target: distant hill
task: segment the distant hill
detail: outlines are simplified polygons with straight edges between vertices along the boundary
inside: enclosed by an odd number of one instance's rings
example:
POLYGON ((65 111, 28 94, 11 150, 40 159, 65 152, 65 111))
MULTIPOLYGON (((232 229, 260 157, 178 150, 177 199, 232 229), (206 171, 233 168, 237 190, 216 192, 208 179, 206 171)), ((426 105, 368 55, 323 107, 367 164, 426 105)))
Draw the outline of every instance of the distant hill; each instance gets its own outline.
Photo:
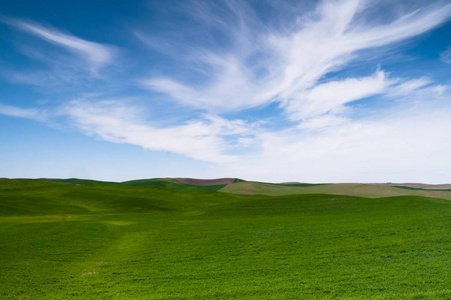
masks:
POLYGON ((235 178, 229 178, 209 179, 204 179, 184 178, 174 178, 177 180, 182 183, 192 185, 204 186, 219 185, 226 185, 232 183, 237 179, 235 178))
POLYGON ((3 186, 13 186, 12 188, 20 188, 21 185, 25 185, 25 181, 30 181, 33 183, 26 183, 27 188, 38 187, 42 185, 46 186, 52 183, 84 185, 106 185, 129 186, 155 186, 166 187, 171 189, 187 191, 218 191, 223 193, 240 194, 277 196, 303 194, 329 194, 353 196, 373 198, 399 196, 420 196, 438 198, 451 200, 451 184, 434 185, 418 183, 318 183, 314 184, 293 182, 279 183, 271 183, 251 181, 246 181, 242 179, 234 178, 203 179, 187 178, 157 178, 133 180, 121 182, 101 181, 86 179, 71 178, 67 179, 51 179, 47 178, 33 179, 13 179, 2 178, 3 186))
POLYGON ((70 178, 66 179, 0 179, 0 299, 306 299, 450 299, 449 278, 451 255, 449 250, 451 205, 449 191, 440 191, 408 186, 392 186, 350 183, 342 184, 271 183, 251 182, 237 179, 203 180, 172 178, 141 179, 123 182, 110 182, 70 178), (433 195, 429 197, 417 196, 423 194, 433 195))
POLYGON ((449 185, 442 185, 438 186, 421 184, 375 184, 353 183, 332 183, 326 184, 285 183, 279 184, 245 181, 231 183, 219 190, 220 192, 240 194, 254 194, 276 196, 302 194, 330 194, 354 196, 373 198, 397 196, 419 196, 439 198, 451 200, 451 189, 440 189, 449 185), (424 188, 414 187, 414 186, 421 186, 424 188))

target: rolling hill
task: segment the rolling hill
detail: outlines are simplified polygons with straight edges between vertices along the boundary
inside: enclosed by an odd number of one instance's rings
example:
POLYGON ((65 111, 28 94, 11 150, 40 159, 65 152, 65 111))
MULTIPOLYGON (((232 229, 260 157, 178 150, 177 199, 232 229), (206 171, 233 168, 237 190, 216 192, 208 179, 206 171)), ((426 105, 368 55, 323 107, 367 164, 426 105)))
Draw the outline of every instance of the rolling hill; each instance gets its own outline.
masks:
MULTIPOLYGON (((366 197, 372 198, 394 196, 421 196, 445 199, 451 200, 451 184, 433 185, 414 183, 322 183, 318 184, 298 183, 271 183, 248 181, 236 178, 203 179, 185 178, 163 178, 143 179, 120 182, 114 182, 90 180, 84 179, 71 178, 69 179, 35 179, 31 181, 36 185, 51 182, 67 183, 85 185, 108 185, 131 186, 162 186, 174 189, 188 191, 202 191, 209 190, 235 194, 262 195, 276 196, 302 194, 331 194, 366 197)), ((13 180, 4 179, 5 183, 9 181, 17 181, 13 180)), ((22 180, 18 180, 16 184, 20 184, 22 180)))
POLYGON ((78 179, 58 180, 0 180, 0 299, 307 299, 447 299, 451 297, 449 286, 451 261, 450 237, 451 203, 447 198, 449 192, 362 184, 275 184, 251 182, 236 179, 225 182, 210 181, 211 185, 194 185, 183 183, 184 180, 166 178, 140 180, 117 183, 89 181, 78 179), (432 193, 433 197, 426 197, 420 193, 432 193))

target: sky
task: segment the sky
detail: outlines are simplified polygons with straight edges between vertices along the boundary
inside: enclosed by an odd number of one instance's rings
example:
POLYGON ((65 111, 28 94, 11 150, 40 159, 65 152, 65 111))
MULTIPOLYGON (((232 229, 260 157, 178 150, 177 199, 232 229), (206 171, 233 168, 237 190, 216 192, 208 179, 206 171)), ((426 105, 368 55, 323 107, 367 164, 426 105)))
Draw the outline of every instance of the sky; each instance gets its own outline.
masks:
POLYGON ((52 1, 0 0, 0 177, 17 178, 84 178, 119 181, 142 178, 173 177, 213 178, 230 177, 270 182, 396 182, 451 183, 451 1, 411 0, 402 1, 336 0, 309 1, 259 0, 203 0, 131 1, 109 0, 52 1))

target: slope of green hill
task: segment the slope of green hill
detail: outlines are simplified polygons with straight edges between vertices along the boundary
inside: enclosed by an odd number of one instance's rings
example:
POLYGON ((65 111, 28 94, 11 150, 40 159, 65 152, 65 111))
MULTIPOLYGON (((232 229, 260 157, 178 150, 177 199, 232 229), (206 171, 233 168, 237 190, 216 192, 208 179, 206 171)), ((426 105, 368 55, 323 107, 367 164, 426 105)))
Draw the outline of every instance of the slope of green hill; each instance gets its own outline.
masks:
POLYGON ((431 197, 451 200, 451 190, 418 189, 399 186, 382 186, 369 184, 355 183, 325 184, 277 184, 257 182, 246 181, 244 182, 234 182, 220 189, 221 192, 239 194, 255 194, 276 196, 300 194, 331 194, 357 196, 374 198, 375 197, 401 196, 406 195, 431 197))
MULTIPOLYGON (((2 180, 0 184, 0 299, 371 299, 450 299, 451 237, 451 201, 415 196, 372 198, 317 193, 309 194, 278 196, 232 194, 214 191, 185 190, 153 185, 73 184, 69 183, 25 181, 17 182, 2 180)), ((321 188, 313 186, 296 188, 321 188)))
POLYGON ((117 182, 106 181, 102 181, 86 179, 73 178, 69 178, 67 179, 38 179, 36 180, 51 181, 56 182, 60 182, 84 185, 89 184, 93 184, 112 185, 117 185, 121 184, 117 182))
POLYGON ((1 179, 0 182, 0 191, 16 190, 29 189, 43 188, 44 187, 59 186, 66 185, 66 183, 62 183, 51 181, 42 180, 24 179, 1 179))
POLYGON ((220 189, 226 186, 226 184, 218 185, 211 185, 201 186, 195 185, 185 184, 173 178, 155 178, 153 179, 146 179, 136 180, 121 182, 120 185, 135 186, 162 186, 174 189, 189 191, 215 191, 220 189))
MULTIPOLYGON (((185 191, 217 191, 234 194, 261 195, 276 196, 302 194, 331 194, 355 196, 368 197, 383 197, 408 195, 438 198, 451 200, 451 189, 446 189, 420 188, 398 185, 367 184, 359 183, 347 183, 331 184, 323 183, 319 184, 297 183, 271 183, 248 181, 236 178, 232 183, 215 185, 196 185, 183 183, 175 178, 159 178, 143 179, 120 182, 99 181, 93 180, 71 178, 69 179, 33 179, 34 185, 45 185, 50 182, 69 183, 83 185, 90 185, 94 184, 105 185, 140 186, 158 186, 185 191)), ((23 184, 26 180, 18 180, 23 184)), ((2 180, 7 182, 9 180, 2 180)))
POLYGON ((173 178, 160 178, 142 179, 126 181, 122 182, 100 181, 95 180, 72 178, 67 179, 36 179, 33 181, 52 182, 56 182, 77 184, 82 185, 90 185, 94 184, 103 185, 111 185, 134 186, 158 186, 167 187, 173 189, 183 190, 190 191, 205 191, 209 190, 214 191, 218 190, 226 186, 226 184, 217 185, 213 185, 199 186, 195 185, 185 184, 173 178))

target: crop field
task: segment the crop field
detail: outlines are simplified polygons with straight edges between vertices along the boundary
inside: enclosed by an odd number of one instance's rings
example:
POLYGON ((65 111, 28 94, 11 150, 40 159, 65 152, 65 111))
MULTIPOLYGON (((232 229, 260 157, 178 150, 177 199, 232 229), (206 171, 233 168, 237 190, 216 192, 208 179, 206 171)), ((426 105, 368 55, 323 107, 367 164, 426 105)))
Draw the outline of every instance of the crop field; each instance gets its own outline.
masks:
POLYGON ((379 198, 372 189, 370 198, 319 192, 326 186, 311 186, 318 192, 279 196, 235 194, 222 192, 227 186, 190 186, 166 179, 136 181, 125 184, 79 181, 0 180, 0 299, 451 299, 451 202, 446 199, 418 196, 424 190, 400 189, 409 195, 385 197, 382 193, 379 198))

